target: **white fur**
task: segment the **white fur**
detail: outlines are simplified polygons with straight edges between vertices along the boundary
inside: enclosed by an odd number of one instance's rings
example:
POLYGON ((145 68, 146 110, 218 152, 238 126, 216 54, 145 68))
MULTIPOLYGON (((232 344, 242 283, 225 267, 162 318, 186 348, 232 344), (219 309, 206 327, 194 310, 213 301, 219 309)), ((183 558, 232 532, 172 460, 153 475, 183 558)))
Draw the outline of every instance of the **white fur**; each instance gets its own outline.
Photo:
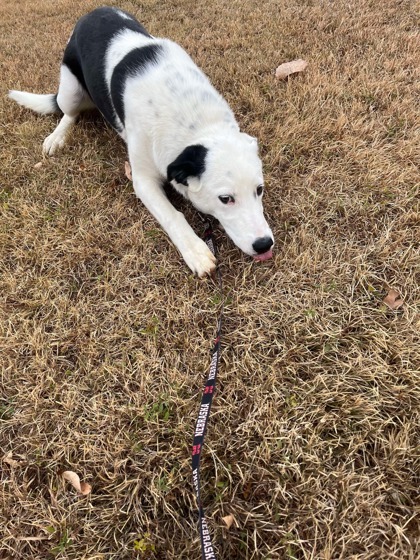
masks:
POLYGON ((132 19, 129 15, 121 10, 114 8, 115 13, 116 13, 121 17, 128 20, 132 19))
POLYGON ((10 90, 8 95, 12 99, 18 103, 18 104, 30 109, 40 114, 51 114, 56 112, 56 106, 54 102, 54 94, 35 94, 27 92, 23 92, 14 90, 10 90))
POLYGON ((57 97, 57 103, 63 113, 69 116, 77 117, 82 110, 93 108, 94 105, 86 92, 71 71, 65 65, 61 65, 60 70, 60 82, 57 97))

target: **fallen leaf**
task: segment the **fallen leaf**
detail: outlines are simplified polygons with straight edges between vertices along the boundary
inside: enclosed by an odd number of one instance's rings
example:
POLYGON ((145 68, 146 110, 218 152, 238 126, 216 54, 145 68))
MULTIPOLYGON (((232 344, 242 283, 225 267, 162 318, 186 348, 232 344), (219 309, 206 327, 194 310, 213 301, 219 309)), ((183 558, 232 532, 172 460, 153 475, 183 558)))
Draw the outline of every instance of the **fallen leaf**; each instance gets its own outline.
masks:
POLYGON ((390 289, 387 295, 383 300, 383 303, 387 305, 390 309, 394 310, 398 309, 403 305, 404 301, 396 290, 392 289, 390 289))
POLYGON ((222 518, 222 519, 225 523, 227 527, 229 530, 233 523, 237 522, 236 521, 233 515, 231 514, 228 515, 222 518))
POLYGON ((69 481, 79 494, 86 496, 90 493, 92 488, 89 484, 84 482, 80 482, 80 478, 75 472, 71 471, 65 471, 61 474, 65 480, 69 481))
POLYGON ((12 468, 16 468, 17 467, 20 465, 20 462, 13 459, 12 457, 12 453, 10 450, 2 459, 2 461, 6 463, 12 467, 12 468))
POLYGON ((34 165, 34 169, 38 169, 42 167, 43 166, 43 162, 41 161, 39 162, 34 165))
POLYGON ((285 79, 291 74, 301 72, 305 70, 308 64, 307 62, 301 59, 296 60, 281 64, 276 70, 276 75, 275 73, 277 79, 285 79))
POLYGON ((130 163, 127 160, 125 163, 125 174, 127 178, 131 181, 132 181, 132 176, 130 163))

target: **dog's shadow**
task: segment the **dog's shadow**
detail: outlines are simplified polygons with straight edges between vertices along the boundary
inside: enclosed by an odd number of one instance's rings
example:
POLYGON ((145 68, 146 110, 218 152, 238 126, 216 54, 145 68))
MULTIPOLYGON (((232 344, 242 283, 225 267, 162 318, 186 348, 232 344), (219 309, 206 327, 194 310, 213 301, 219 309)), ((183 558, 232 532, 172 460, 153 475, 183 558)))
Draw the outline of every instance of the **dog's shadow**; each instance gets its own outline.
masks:
POLYGON ((101 114, 97 109, 89 109, 81 113, 78 118, 76 127, 80 129, 81 132, 92 138, 92 143, 94 142, 98 145, 108 147, 110 151, 114 152, 117 147, 126 150, 125 145, 123 140, 119 136, 113 128, 109 125, 101 114), (112 141, 112 147, 110 144, 112 141))

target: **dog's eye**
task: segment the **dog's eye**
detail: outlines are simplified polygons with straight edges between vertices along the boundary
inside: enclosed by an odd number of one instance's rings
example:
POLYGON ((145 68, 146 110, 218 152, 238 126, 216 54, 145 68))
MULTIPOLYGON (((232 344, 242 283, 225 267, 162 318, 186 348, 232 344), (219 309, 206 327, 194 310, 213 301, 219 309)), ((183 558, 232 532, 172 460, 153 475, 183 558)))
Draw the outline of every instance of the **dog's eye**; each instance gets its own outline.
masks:
POLYGON ((219 200, 224 204, 233 204, 235 201, 234 197, 229 195, 224 195, 226 196, 219 196, 219 200))
POLYGON ((256 190, 257 196, 261 196, 263 192, 263 186, 261 185, 259 185, 256 190))

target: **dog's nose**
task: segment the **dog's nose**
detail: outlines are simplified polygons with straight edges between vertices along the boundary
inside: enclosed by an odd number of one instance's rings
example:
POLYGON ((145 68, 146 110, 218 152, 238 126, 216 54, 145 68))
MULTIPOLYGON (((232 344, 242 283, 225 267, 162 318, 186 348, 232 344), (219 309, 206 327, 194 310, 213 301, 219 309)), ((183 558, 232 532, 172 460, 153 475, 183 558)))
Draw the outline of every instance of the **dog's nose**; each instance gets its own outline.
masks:
POLYGON ((267 236, 265 237, 259 238, 254 242, 252 246, 254 250, 257 254, 262 254, 267 252, 272 247, 273 243, 274 243, 272 238, 267 236))

